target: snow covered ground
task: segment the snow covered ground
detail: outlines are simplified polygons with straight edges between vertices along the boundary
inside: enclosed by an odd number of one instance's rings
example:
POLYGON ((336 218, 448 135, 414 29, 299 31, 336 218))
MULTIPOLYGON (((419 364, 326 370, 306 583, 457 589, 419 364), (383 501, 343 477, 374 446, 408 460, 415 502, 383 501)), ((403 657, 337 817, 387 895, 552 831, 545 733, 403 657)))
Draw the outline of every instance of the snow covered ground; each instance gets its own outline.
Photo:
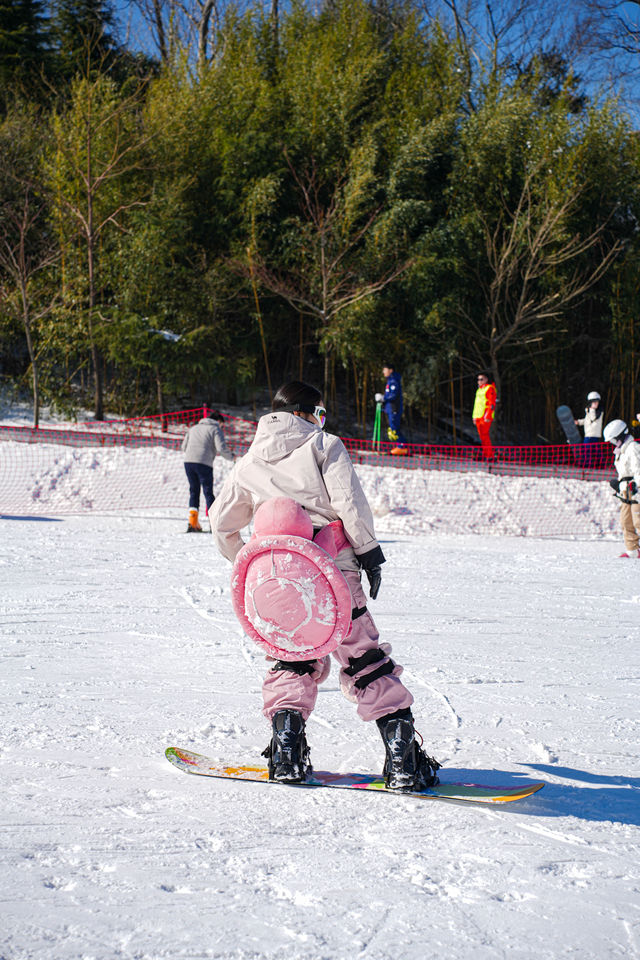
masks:
MULTIPOLYGON (((585 542, 411 532, 411 526, 380 534, 387 557, 380 596, 371 608, 416 697, 415 714, 429 750, 444 763, 443 777, 490 782, 548 781, 534 798, 498 809, 373 794, 226 782, 186 776, 169 765, 162 753, 172 743, 224 760, 253 763, 269 737, 259 701, 264 658, 241 633, 230 606, 228 564, 216 555, 210 536, 184 536, 184 518, 151 517, 0 518, 0 843, 0 959, 5 960, 163 960, 215 958, 234 960, 361 960, 625 958, 640 957, 639 561, 617 560, 618 544, 598 538, 585 542)), ((320 769, 378 771, 384 754, 375 726, 363 725, 339 692, 334 668, 308 726, 313 762, 320 769)))

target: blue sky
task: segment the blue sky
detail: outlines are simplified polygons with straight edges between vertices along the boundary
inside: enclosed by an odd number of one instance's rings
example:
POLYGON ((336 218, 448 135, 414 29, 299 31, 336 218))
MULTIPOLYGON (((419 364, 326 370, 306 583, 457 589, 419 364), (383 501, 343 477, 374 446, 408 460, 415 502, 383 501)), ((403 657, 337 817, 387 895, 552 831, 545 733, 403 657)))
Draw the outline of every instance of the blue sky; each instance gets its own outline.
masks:
MULTIPOLYGON (((636 126, 640 127, 640 4, 636 2, 624 2, 615 4, 616 15, 627 20, 629 24, 639 26, 638 54, 618 52, 610 56, 608 64, 604 58, 595 58, 591 56, 581 56, 576 63, 576 69, 588 94, 596 97, 603 92, 618 97, 623 110, 631 116, 636 126), (620 75, 624 70, 628 76, 623 79, 620 75), (612 67, 615 77, 611 76, 612 67)), ((114 0, 113 4, 118 21, 121 42, 126 41, 129 46, 156 55, 157 51, 148 27, 137 5, 131 0, 114 0)), ((573 1, 568 15, 563 8, 556 26, 556 34, 561 44, 569 29, 569 17, 583 8, 579 0, 573 1)), ((443 9, 439 0, 423 0, 425 8, 432 10, 443 9)), ((484 3, 477 2, 478 11, 486 9, 484 3)), ((554 10, 541 1, 538 7, 554 10)), ((190 0, 196 6, 197 0, 190 0)), ((221 10, 225 1, 221 0, 221 10)))

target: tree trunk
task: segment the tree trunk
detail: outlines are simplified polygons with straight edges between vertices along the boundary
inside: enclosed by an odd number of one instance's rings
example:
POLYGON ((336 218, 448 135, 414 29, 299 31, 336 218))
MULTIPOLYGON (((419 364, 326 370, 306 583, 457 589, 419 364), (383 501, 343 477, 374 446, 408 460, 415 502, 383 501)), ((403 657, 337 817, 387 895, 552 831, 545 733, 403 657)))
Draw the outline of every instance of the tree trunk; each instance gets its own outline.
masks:
POLYGON ((200 20, 198 33, 199 35, 199 47, 198 58, 199 64, 202 68, 207 60, 207 47, 210 21, 215 5, 215 0, 207 0, 203 7, 202 15, 200 20))
POLYGON ((324 372, 323 395, 323 399, 326 404, 329 388, 330 355, 330 350, 327 348, 324 355, 324 372))
MULTIPOLYGON (((320 239, 320 261, 322 288, 322 306, 321 331, 324 332, 328 319, 327 315, 328 303, 328 283, 326 259, 326 240, 323 233, 320 239)), ((329 358, 330 350, 328 347, 325 352, 324 363, 324 381, 323 392, 326 403, 329 384, 329 358)))
POLYGON ((304 352, 304 316, 301 312, 299 315, 299 380, 303 381, 304 352))
POLYGON ((492 379, 495 385, 496 391, 496 406, 494 412, 494 418, 491 423, 490 432, 491 443, 495 443, 496 426, 500 413, 500 408, 498 402, 501 395, 501 383, 497 352, 492 349, 491 356, 491 371, 492 379))
POLYGON ((30 309, 27 286, 27 260, 25 246, 25 231, 24 226, 25 222, 23 219, 23 228, 20 233, 20 241, 18 253, 18 265, 21 297, 22 303, 22 317, 29 357, 31 362, 32 378, 33 405, 34 409, 33 415, 35 428, 39 427, 39 389, 38 372, 35 351, 31 334, 31 322, 30 309))
POLYGON ((257 286, 254 273, 252 253, 252 248, 248 246, 247 253, 249 260, 252 286, 256 310, 256 316, 258 323, 263 352, 264 360, 270 398, 270 402, 273 402, 273 391, 267 349, 266 341, 258 294, 257 286))
POLYGON ((21 286, 23 313, 23 322, 28 352, 30 359, 32 374, 33 416, 33 424, 36 429, 39 425, 39 410, 40 406, 39 387, 39 380, 37 362, 31 332, 31 321, 26 289, 26 285, 23 278, 21 286))
POLYGON ((153 13, 157 37, 158 46, 162 63, 167 66, 169 59, 168 49, 167 45, 162 14, 162 6, 160 0, 153 0, 153 13))
MULTIPOLYGON (((101 357, 95 339, 94 323, 95 293, 94 266, 94 238, 90 233, 87 239, 88 271, 89 277, 89 298, 88 325, 91 354, 94 373, 94 419, 100 421, 104 420, 103 385, 101 363, 101 357)), ((90 207, 89 224, 91 230, 91 209, 90 207)))
POLYGON ((454 447, 457 446, 456 416, 455 399, 453 373, 453 368, 452 359, 449 362, 449 375, 450 397, 450 403, 452 420, 453 438, 453 443, 454 447))
POLYGON ((368 371, 365 368, 362 378, 362 402, 361 406, 362 414, 362 439, 366 441, 366 423, 367 401, 368 371))
POLYGON ((87 246, 87 260, 89 287, 89 314, 88 321, 91 353, 94 370, 94 419, 100 421, 104 419, 102 376, 101 365, 101 358, 95 340, 93 324, 95 301, 95 264, 94 260, 95 248, 95 240, 93 228, 92 160, 92 146, 91 113, 87 125, 87 228, 86 232, 87 246))
POLYGON ((168 427, 168 419, 165 414, 163 387, 160 369, 158 365, 156 365, 154 371, 156 385, 158 413, 161 415, 162 431, 167 433, 168 427))

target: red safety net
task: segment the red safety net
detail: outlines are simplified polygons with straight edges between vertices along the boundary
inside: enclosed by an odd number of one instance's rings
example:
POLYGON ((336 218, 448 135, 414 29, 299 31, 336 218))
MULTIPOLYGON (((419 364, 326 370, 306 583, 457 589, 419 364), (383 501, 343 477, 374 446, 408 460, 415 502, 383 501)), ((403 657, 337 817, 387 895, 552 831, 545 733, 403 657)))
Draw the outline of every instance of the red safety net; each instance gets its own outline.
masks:
POLYGON ((613 471, 613 447, 606 443, 553 446, 494 447, 492 458, 485 457, 480 446, 462 445, 407 444, 399 448, 397 443, 385 442, 374 443, 347 438, 344 442, 354 463, 400 467, 406 469, 459 471, 482 470, 503 476, 568 477, 590 481, 602 480, 604 471, 613 471), (393 450, 406 450, 406 454, 390 452, 393 450))
MULTIPOLYGON (((407 444, 407 455, 391 454, 396 444, 344 439, 372 506, 379 531, 414 533, 427 531, 528 534, 533 535, 608 535, 617 529, 617 505, 607 481, 614 475, 612 446, 604 443, 554 446, 495 447, 493 459, 485 459, 480 446, 407 444)), ((175 508, 187 512, 188 494, 180 447, 187 428, 203 416, 202 408, 153 417, 81 424, 66 428, 0 426, 0 511, 5 515, 105 513, 175 508)), ((222 426, 228 445, 236 457, 245 453, 255 434, 255 422, 225 415, 222 426)), ((215 464, 216 490, 232 466, 218 457, 215 464)))
MULTIPOLYGON (((103 513, 182 506, 185 502, 185 482, 181 445, 188 427, 198 422, 206 410, 198 409, 142 418, 82 423, 74 426, 37 428, 20 426, 0 426, 0 470, 0 510, 3 514, 36 515, 45 512, 53 515, 92 512, 103 513)), ((255 432, 255 423, 226 415, 222 425, 229 446, 236 456, 246 452, 255 432)))

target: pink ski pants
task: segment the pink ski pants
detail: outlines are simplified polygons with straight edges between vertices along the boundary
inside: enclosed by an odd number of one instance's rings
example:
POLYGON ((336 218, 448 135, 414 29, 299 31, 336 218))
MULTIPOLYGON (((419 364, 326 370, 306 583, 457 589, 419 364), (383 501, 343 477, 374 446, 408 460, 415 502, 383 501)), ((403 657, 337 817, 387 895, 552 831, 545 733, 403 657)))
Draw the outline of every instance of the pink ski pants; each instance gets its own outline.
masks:
MULTIPOLYGON (((353 621, 351 633, 332 654, 340 666, 340 687, 346 698, 356 703, 359 716, 366 721, 375 720, 388 714, 411 706, 414 698, 400 680, 402 666, 395 666, 393 672, 378 678, 362 689, 355 686, 357 680, 388 662, 391 649, 389 644, 379 644, 379 635, 371 615, 368 611, 353 621), (352 677, 346 674, 344 668, 349 666, 349 658, 358 658, 370 650, 380 648, 386 655, 384 659, 365 667, 352 677)), ((331 659, 327 656, 315 662, 316 666, 311 674, 298 675, 288 670, 269 670, 263 684, 264 715, 269 720, 280 709, 294 709, 300 711, 306 720, 313 710, 316 702, 319 684, 329 676, 331 659)), ((340 565, 349 586, 353 600, 353 607, 361 609, 366 606, 366 598, 360 582, 359 570, 345 569, 340 565)))

